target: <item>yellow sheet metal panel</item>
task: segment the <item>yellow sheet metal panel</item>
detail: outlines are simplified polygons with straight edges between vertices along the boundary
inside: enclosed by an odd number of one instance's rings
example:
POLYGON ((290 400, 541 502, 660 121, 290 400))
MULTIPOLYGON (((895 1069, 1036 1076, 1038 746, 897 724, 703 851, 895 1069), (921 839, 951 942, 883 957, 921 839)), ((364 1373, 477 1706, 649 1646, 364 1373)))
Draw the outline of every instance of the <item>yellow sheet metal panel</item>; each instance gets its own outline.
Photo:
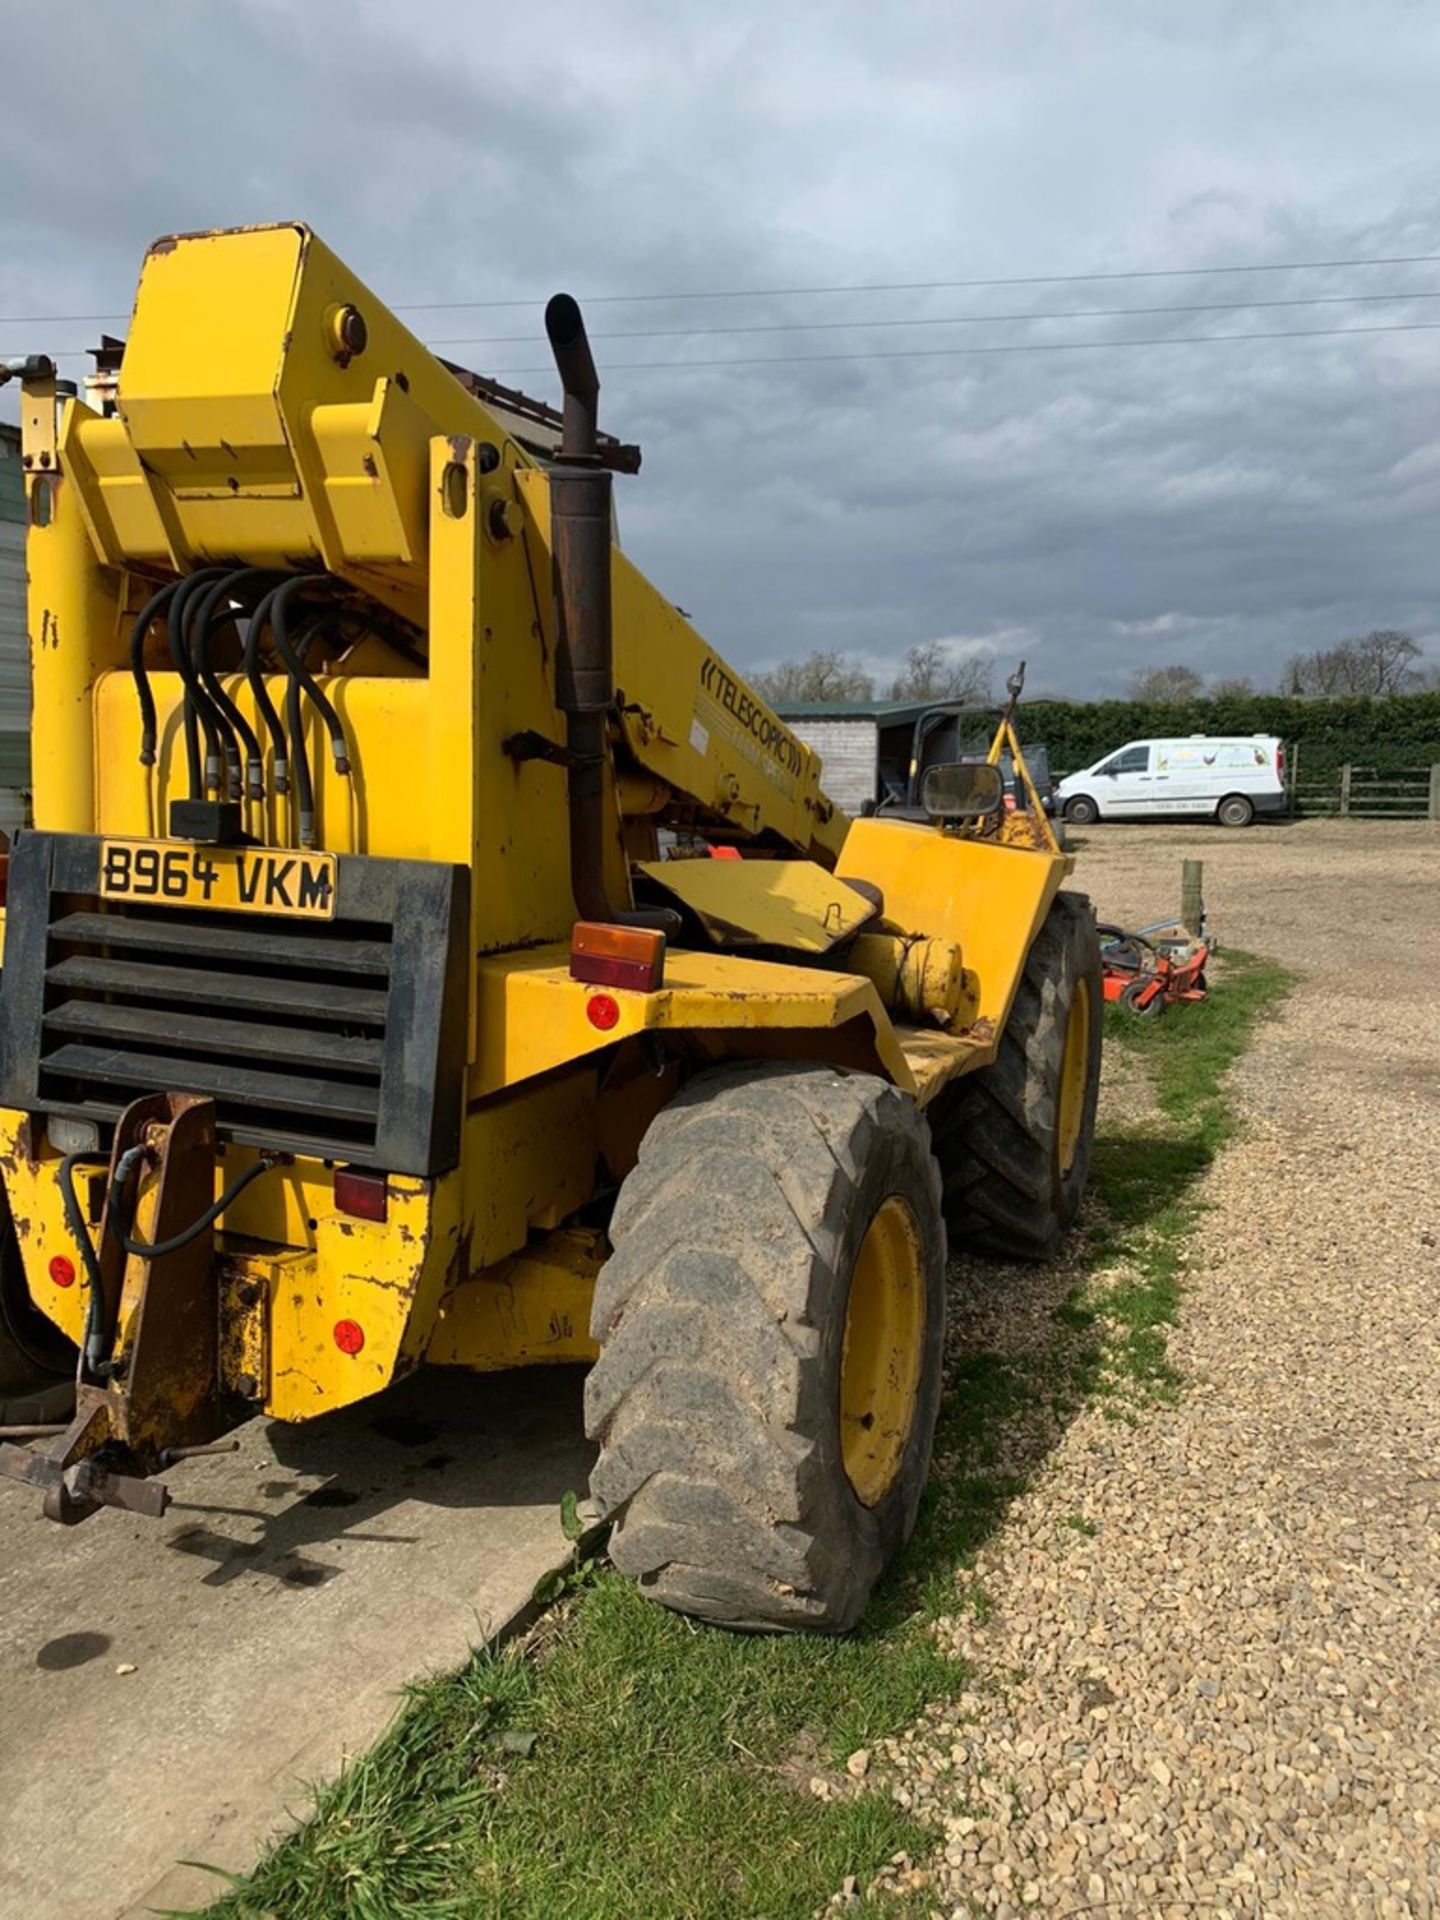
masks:
MULTIPOLYGON (((518 1083, 647 1030, 746 1033, 794 1030, 803 1056, 805 1032, 821 1035, 854 1021, 866 1024, 876 1068, 908 1090, 913 1082, 890 1022, 871 982, 857 976, 723 955, 673 950, 667 955, 665 985, 656 993, 594 989, 569 978, 568 948, 551 946, 481 960, 478 971, 479 1051, 473 1089, 478 1094, 518 1083), (597 998, 603 1003, 604 1023, 592 1019, 597 998)), ((825 1057, 817 1039, 814 1057, 825 1057)))
MULTIPOLYGON (((540 621, 523 539, 492 540, 481 513, 480 464, 475 440, 432 442, 430 491, 440 507, 433 519, 429 598, 430 676, 423 768, 416 763, 414 738, 388 748, 406 760, 411 781, 429 794, 433 856, 470 864, 474 945, 477 952, 559 937, 573 924, 566 787, 563 769, 539 759, 518 762, 503 750, 507 738, 530 729, 554 740, 562 737, 553 697, 553 666, 540 621)), ((514 468, 509 449, 487 484, 508 484, 514 468)))
MULTIPOLYGON (((59 1156, 43 1161, 33 1157, 29 1116, 21 1112, 0 1108, 0 1169, 22 1260, 27 1287, 34 1304, 70 1339, 78 1344, 83 1335, 87 1302, 82 1247, 67 1226, 55 1170, 59 1156), (56 1286, 50 1275, 49 1262, 58 1255, 68 1258, 77 1278, 68 1286, 56 1286)), ((85 1191, 82 1178, 76 1185, 82 1196, 85 1191)))
POLYGON ((595 1176, 596 1076, 593 1066, 583 1065, 569 1074, 560 1074, 477 1105, 466 1117, 462 1142, 463 1214, 468 1231, 467 1271, 479 1271, 524 1247, 532 1230, 553 1228, 592 1197, 595 1176))
POLYGON ((27 542, 28 616, 34 696, 32 747, 34 825, 42 830, 88 832, 95 828, 95 766, 100 754, 93 727, 92 698, 96 677, 118 651, 122 576, 98 563, 79 504, 75 482, 65 473, 32 475, 28 484, 31 520, 27 542))
POLYGON ((428 1363, 488 1371, 535 1364, 589 1363, 598 1350, 588 1331, 596 1276, 608 1255, 608 1242, 598 1229, 574 1228, 548 1235, 527 1252, 474 1275, 447 1292, 440 1306, 426 1357, 428 1363))
POLYGON ((184 563, 244 556, 254 562, 292 565, 319 560, 408 614, 423 612, 429 516, 427 442, 435 434, 464 433, 508 450, 512 461, 529 462, 492 416, 306 227, 286 225, 167 237, 147 254, 119 385, 119 401, 134 463, 124 461, 87 427, 86 463, 95 479, 108 466, 125 491, 123 508, 111 514, 87 485, 100 546, 113 552, 121 521, 153 551, 155 521, 165 522, 176 559, 184 563), (138 475, 152 494, 150 517, 130 499, 138 475))
POLYGON ((97 557, 109 566, 120 567, 130 563, 156 563, 178 570, 187 565, 190 556, 173 515, 161 512, 162 494, 153 489, 122 419, 101 417, 79 402, 71 402, 64 413, 61 448, 63 469, 74 482, 80 507, 97 557))
MULTIPOLYGON (((423 743, 429 723, 429 684, 425 679, 338 672, 319 677, 349 737, 359 745, 349 777, 336 775, 327 739, 312 708, 307 706, 307 728, 320 841, 328 851, 400 858, 452 858, 438 849, 454 843, 453 795, 444 768, 432 779, 423 743)), ((164 835, 170 801, 188 792, 180 682, 172 671, 154 671, 150 677, 159 721, 156 764, 148 770, 139 764, 139 714, 131 675, 117 669, 102 674, 96 684, 95 705, 99 737, 111 744, 97 763, 98 802, 95 827, 110 836, 146 838, 164 835)), ((245 678, 223 673, 221 683, 261 737, 266 760, 266 799, 243 802, 246 828, 262 846, 293 846, 298 832, 293 800, 275 795, 270 744, 245 678)), ((265 678, 271 699, 283 713, 286 682, 278 674, 265 678)))
POLYGON ((987 1023, 956 1034, 942 1033, 931 1027, 901 1027, 897 1033, 913 1082, 917 1104, 923 1109, 956 1077, 989 1064, 996 1054, 996 1037, 987 1023))
POLYGON ((875 915, 874 903, 812 861, 706 859, 641 862, 639 870, 694 912, 716 943, 723 946, 773 946, 820 954, 828 951, 875 915))
POLYGON ((1032 940, 1072 864, 1068 857, 990 843, 923 825, 864 818, 853 823, 836 871, 844 877, 868 880, 883 890, 885 918, 906 932, 946 936, 960 943, 966 968, 975 975, 978 994, 977 1027, 986 1022, 998 1035, 1008 1014, 1032 940))
MULTIPOLYGON (((463 1255, 459 1219, 459 1180, 453 1177, 433 1183, 390 1176, 388 1220, 370 1223, 333 1212, 316 1223, 316 1250, 273 1269, 265 1255, 256 1254, 252 1273, 270 1289, 270 1374, 263 1409, 276 1419, 303 1420, 372 1395, 420 1361, 438 1302, 463 1255)), ((237 1273, 247 1267, 244 1255, 232 1262, 237 1273)))

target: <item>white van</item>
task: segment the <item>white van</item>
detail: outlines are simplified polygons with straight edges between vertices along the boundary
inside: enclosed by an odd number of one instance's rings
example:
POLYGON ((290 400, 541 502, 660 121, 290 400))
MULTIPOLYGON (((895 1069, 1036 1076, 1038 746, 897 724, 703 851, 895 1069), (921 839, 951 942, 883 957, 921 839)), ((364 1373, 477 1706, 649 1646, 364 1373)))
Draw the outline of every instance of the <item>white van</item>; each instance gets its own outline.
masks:
POLYGON ((1280 814, 1284 809, 1284 747, 1276 736, 1193 736, 1132 742, 1086 769, 1062 779, 1056 791, 1057 806, 1065 819, 1080 826, 1101 819, 1144 819, 1176 816, 1209 817, 1228 827, 1248 826, 1257 814, 1280 814))

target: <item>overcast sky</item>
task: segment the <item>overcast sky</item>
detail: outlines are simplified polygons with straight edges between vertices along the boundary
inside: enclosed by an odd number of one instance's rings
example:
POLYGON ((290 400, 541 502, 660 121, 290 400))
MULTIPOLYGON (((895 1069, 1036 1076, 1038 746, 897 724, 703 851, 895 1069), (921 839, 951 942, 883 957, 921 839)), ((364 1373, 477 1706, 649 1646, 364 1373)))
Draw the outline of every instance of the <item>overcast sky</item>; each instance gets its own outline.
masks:
MULTIPOLYGON (((1432 4, 1266 0, 1174 7, 1147 0, 901 0, 901 4, 665 0, 493 7, 452 0, 129 0, 128 6, 1 0, 0 315, 127 314, 143 248, 162 231, 303 217, 389 302, 523 301, 403 316, 451 357, 551 396, 539 315, 545 295, 563 285, 584 299, 603 379, 602 422, 645 448, 643 474, 620 484, 623 537, 632 555, 742 669, 836 646, 883 673, 910 644, 937 638, 1029 660, 1032 688, 1090 696, 1119 691, 1138 666, 1174 661, 1272 683, 1286 654, 1380 625, 1407 629, 1440 661, 1440 331, 949 356, 932 350, 1440 323, 1440 263, 999 287, 602 302, 599 296, 807 289, 1440 255, 1440 10, 1432 4), (915 321, 1144 307, 1131 317, 916 325, 915 321), (1180 305, 1319 298, 1325 303, 1179 314, 1180 305), (1413 297, 1343 305, 1355 293, 1413 297)), ((0 326, 0 352, 84 348, 99 328, 60 318, 0 326)))

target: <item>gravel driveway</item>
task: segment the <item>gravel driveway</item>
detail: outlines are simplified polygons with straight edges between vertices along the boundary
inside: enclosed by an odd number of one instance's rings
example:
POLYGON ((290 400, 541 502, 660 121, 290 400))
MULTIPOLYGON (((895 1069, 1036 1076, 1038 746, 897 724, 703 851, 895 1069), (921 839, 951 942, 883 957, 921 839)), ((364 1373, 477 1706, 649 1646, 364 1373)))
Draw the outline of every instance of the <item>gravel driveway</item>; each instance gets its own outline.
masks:
MULTIPOLYGON (((976 1663, 972 1690, 887 1751, 902 1799, 943 1821, 942 1868, 930 1900, 936 1913, 1293 1916, 1440 1914, 1440 1143, 1440 829, 1421 824, 1314 822, 1231 833, 1170 827, 1092 830, 1078 869, 1103 918, 1139 923, 1175 910, 1182 856, 1204 858, 1210 919, 1223 940, 1282 960, 1302 979, 1278 1020, 1264 1027, 1233 1079, 1246 1127, 1204 1179, 1209 1211, 1190 1253, 1185 1297, 1169 1349, 1185 1380, 1178 1399, 1125 1424, 1093 1402, 1064 1430, 984 1550, 978 1570, 991 1611, 955 1626, 955 1641, 976 1663)), ((1000 1353, 1033 1342, 1036 1304, 1023 1283, 980 1308, 985 1339, 1000 1353)))

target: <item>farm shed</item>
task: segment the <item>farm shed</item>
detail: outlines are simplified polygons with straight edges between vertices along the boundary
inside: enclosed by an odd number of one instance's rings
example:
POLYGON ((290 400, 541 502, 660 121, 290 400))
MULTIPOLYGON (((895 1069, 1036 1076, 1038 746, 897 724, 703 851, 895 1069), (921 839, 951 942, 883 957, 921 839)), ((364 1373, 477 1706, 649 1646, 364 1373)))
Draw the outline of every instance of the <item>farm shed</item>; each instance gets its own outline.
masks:
POLYGON ((846 812, 857 816, 866 802, 877 800, 885 786, 905 783, 918 720, 942 708, 961 717, 961 734, 974 733, 982 750, 988 741, 989 709, 943 701, 890 699, 865 702, 775 701, 774 709, 801 741, 820 754, 823 764, 821 779, 826 793, 846 812))

